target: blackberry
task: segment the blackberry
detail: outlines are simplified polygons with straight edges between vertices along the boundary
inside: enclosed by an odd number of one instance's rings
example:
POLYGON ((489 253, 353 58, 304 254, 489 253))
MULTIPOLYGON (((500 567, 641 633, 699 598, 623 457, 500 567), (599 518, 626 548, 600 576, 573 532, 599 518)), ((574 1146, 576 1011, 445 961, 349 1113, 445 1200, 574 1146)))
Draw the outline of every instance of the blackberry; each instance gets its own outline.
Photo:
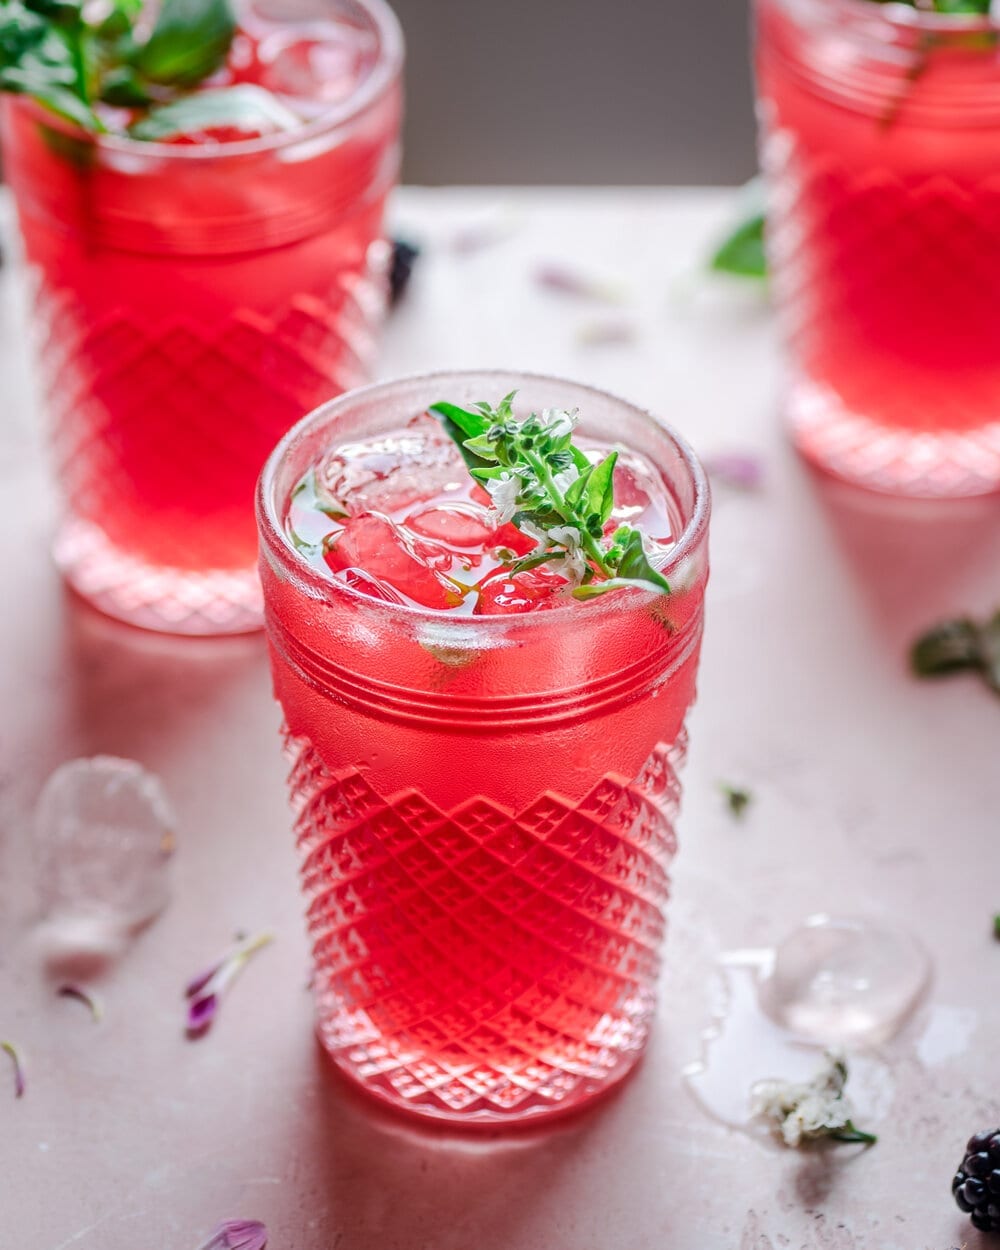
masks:
POLYGON ((396 238, 393 242, 393 251, 389 276, 390 290, 390 304, 395 306, 403 296, 408 285, 414 264, 419 254, 419 249, 414 245, 396 238))
POLYGON ((952 1182, 952 1192, 959 1209, 969 1214, 974 1227, 985 1232, 1000 1232, 1000 1129, 976 1133, 967 1143, 965 1155, 952 1182))

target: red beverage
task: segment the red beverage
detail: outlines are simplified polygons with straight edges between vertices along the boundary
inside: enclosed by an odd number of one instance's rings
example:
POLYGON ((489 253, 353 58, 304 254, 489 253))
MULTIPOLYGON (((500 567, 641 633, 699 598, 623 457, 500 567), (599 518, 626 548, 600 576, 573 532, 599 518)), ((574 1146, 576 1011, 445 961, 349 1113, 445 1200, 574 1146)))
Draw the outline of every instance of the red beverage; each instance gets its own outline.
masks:
POLYGON ((282 706, 315 962, 320 1034, 339 1066, 370 1092, 399 1108, 464 1123, 505 1123, 575 1107, 628 1073, 645 1044, 654 1004, 687 711, 694 694, 707 564, 708 491, 696 460, 666 427, 625 403, 580 386, 540 378, 460 374, 390 383, 343 397, 309 417, 279 446, 264 472, 258 506, 262 574, 276 694, 282 706), (494 398, 518 386, 517 411, 579 406, 583 445, 597 451, 610 432, 627 452, 616 472, 616 509, 663 542, 659 557, 671 594, 626 588, 585 603, 566 596, 564 579, 549 564, 509 579, 496 564, 524 535, 492 521, 453 446, 428 432, 428 404, 494 398), (334 481, 343 486, 347 519, 318 514, 316 501, 336 514, 334 481))
POLYGON ((991 18, 945 16, 862 0, 757 0, 757 72, 763 161, 770 186, 769 247, 775 294, 794 366, 789 410, 797 443, 808 456, 841 476, 881 490, 918 495, 978 494, 1000 487, 1000 179, 1000 50, 991 18))
POLYGON ((211 83, 256 82, 292 117, 293 128, 246 135, 230 128, 151 143, 116 137, 85 138, 22 97, 4 101, 4 168, 13 188, 33 282, 43 378, 65 511, 55 551, 68 579, 84 596, 112 615, 152 628, 189 633, 229 632, 261 625, 252 503, 255 480, 271 446, 306 410, 366 379, 382 311, 388 246, 383 237, 383 209, 398 167, 401 40, 395 20, 381 1, 309 0, 295 6, 262 2, 243 11, 228 65, 211 83))

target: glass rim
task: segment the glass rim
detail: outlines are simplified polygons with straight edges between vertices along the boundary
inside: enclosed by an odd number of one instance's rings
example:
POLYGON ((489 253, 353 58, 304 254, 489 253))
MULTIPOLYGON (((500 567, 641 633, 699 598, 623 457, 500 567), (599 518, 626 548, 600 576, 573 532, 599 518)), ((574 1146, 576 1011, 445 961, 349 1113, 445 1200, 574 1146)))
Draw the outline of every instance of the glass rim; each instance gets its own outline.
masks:
MULTIPOLYGON (((706 539, 711 508, 711 492, 706 472, 690 444, 674 427, 651 411, 602 388, 554 375, 525 370, 495 369, 447 369, 399 375, 350 390, 322 404, 299 420, 278 442, 265 462, 258 480, 255 505, 260 545, 281 556, 286 568, 293 569, 299 580, 318 590, 327 603, 334 595, 406 621, 432 623, 443 629, 496 629, 553 625, 566 621, 565 612, 582 607, 567 603, 549 611, 475 616, 380 600, 344 583, 333 582, 309 563, 288 537, 275 500, 274 484, 280 468, 303 439, 358 400, 375 398, 409 385, 439 383, 442 389, 455 380, 494 379, 505 393, 516 382, 555 383, 608 400, 659 431, 673 445, 694 489, 693 507, 674 546, 669 551, 660 570, 667 576, 681 566, 706 539)), ((623 605, 618 595, 601 596, 583 605, 589 620, 622 610, 623 605)), ((629 596, 630 604, 646 603, 658 597, 657 591, 639 591, 629 596)))
POLYGON ((223 160, 235 157, 256 155, 308 142, 349 123, 361 115, 387 93, 399 76, 404 62, 405 42, 400 22, 387 0, 350 0, 372 18, 378 41, 378 53, 370 74, 347 98, 293 129, 225 143, 178 145, 111 134, 90 134, 26 96, 12 98, 41 112, 51 127, 93 143, 100 150, 117 155, 143 155, 153 159, 167 161, 188 161, 223 160))
MULTIPOLYGON (((791 2, 816 11, 829 10, 841 10, 868 21, 875 19, 902 31, 910 31, 962 35, 1000 30, 1000 17, 993 14, 957 13, 942 13, 921 9, 898 0, 890 0, 886 3, 875 0, 791 0, 791 2)), ((785 4, 789 0, 779 0, 785 4)))

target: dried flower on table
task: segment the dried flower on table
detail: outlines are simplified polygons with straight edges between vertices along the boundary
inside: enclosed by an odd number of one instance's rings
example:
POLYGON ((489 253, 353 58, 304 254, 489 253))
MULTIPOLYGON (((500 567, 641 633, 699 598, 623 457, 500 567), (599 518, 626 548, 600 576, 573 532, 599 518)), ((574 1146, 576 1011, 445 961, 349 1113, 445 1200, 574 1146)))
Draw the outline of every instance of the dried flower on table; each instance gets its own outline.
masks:
POLYGON ((516 232, 519 222, 516 214, 504 210, 491 217, 467 223, 457 229, 451 238, 449 246, 451 251, 459 255, 471 255, 503 242, 516 232))
POLYGON ((217 1014, 223 998, 253 955, 274 940, 274 935, 268 931, 255 937, 240 942, 213 965, 193 979, 185 989, 185 995, 188 1000, 187 1032, 190 1037, 196 1038, 205 1034, 211 1026, 217 1014))
POLYGON ((103 1005, 98 996, 74 984, 62 984, 57 990, 58 997, 70 998, 82 1003, 90 1012, 94 1022, 100 1022, 103 1017, 103 1005))
POLYGON ((543 288, 560 294, 607 303, 621 303, 624 299, 624 292, 620 285, 598 278, 564 263, 550 262, 539 266, 534 275, 536 283, 543 288))
POLYGON ((758 490, 763 484, 764 476, 762 463, 757 456, 744 452, 720 452, 702 457, 703 466, 714 484, 744 491, 758 490))
POLYGON ((633 322, 622 319, 607 319, 598 321, 592 321, 580 326, 577 332, 577 340, 582 347, 596 347, 626 345, 634 342, 638 335, 637 327, 633 322))
POLYGON ((994 692, 1000 693, 1000 608, 989 620, 981 622, 968 618, 960 618, 943 622, 933 627, 920 636, 912 646, 910 658, 913 671, 919 677, 938 677, 964 671, 977 673, 994 692))
POLYGON ((198 1250, 266 1250, 268 1242, 268 1235, 266 1227, 262 1222, 254 1220, 226 1220, 219 1224, 207 1242, 200 1246, 198 1250))
POLYGON ((756 1083, 751 1092, 752 1115, 766 1121, 787 1147, 799 1147, 805 1142, 823 1139, 839 1142, 873 1144, 877 1139, 874 1135, 857 1129, 853 1123, 853 1109, 844 1091, 848 1075, 847 1063, 841 1056, 827 1051, 826 1065, 811 1081, 800 1083, 777 1080, 766 1080, 756 1083))
POLYGON ((753 799, 752 792, 745 788, 733 786, 723 782, 720 786, 721 792, 725 798, 730 812, 737 820, 742 818, 753 799))
POLYGON ((0 1049, 8 1055, 12 1063, 14 1074, 14 1087, 15 1097, 19 1099, 23 1097, 26 1087, 26 1077, 23 1057, 18 1047, 12 1042, 5 1040, 0 1042, 0 1049))

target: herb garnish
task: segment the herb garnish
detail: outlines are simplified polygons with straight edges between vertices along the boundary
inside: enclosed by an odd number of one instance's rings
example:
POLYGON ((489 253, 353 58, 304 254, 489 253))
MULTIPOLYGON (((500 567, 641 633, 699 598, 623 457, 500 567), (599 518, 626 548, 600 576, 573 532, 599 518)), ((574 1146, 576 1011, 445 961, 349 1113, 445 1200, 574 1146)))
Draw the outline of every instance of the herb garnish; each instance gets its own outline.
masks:
POLYGON ((919 677, 937 677, 963 671, 976 672, 994 692, 1000 694, 1000 608, 986 622, 978 622, 970 618, 960 618, 943 622, 933 627, 917 639, 912 648, 910 657, 913 670, 919 677))
MULTIPOLYGON (((159 138, 178 130, 170 113, 176 103, 223 65, 237 27, 230 0, 164 0, 149 34, 144 34, 140 21, 142 0, 110 0, 99 17, 90 17, 82 0, 0 0, 0 90, 31 96, 54 113, 93 133, 107 133, 109 126, 96 109, 98 104, 142 110, 142 116, 129 132, 141 138, 159 138), (166 113, 157 126, 154 119, 166 113)), ((260 113, 260 101, 237 86, 185 99, 184 127, 194 128, 219 124, 221 112, 228 123, 247 122, 250 107, 260 113), (219 96, 226 95, 227 104, 220 110, 219 96)))
POLYGON ((746 788, 734 786, 726 783, 721 783, 719 788, 726 801, 730 813, 738 820, 742 818, 753 799, 752 793, 746 788))
POLYGON ((482 402, 471 411, 443 401, 429 408, 456 443, 471 474, 489 493, 499 525, 509 521, 539 543, 538 549, 505 565, 514 574, 552 562, 570 582, 574 598, 588 599, 622 587, 637 587, 658 593, 670 593, 669 583, 649 560, 641 531, 629 525, 618 526, 608 538, 603 534, 614 507, 613 478, 618 452, 611 452, 595 465, 572 441, 577 413, 549 408, 520 421, 513 416, 514 391, 494 407, 482 402))
POLYGON ((827 1051, 826 1066, 808 1082, 802 1083, 774 1080, 758 1081, 752 1092, 752 1111, 755 1116, 765 1120, 786 1145, 795 1148, 806 1142, 824 1139, 841 1143, 875 1144, 876 1135, 857 1129, 853 1122, 853 1109, 845 1093, 848 1071, 846 1061, 839 1055, 827 1051))

